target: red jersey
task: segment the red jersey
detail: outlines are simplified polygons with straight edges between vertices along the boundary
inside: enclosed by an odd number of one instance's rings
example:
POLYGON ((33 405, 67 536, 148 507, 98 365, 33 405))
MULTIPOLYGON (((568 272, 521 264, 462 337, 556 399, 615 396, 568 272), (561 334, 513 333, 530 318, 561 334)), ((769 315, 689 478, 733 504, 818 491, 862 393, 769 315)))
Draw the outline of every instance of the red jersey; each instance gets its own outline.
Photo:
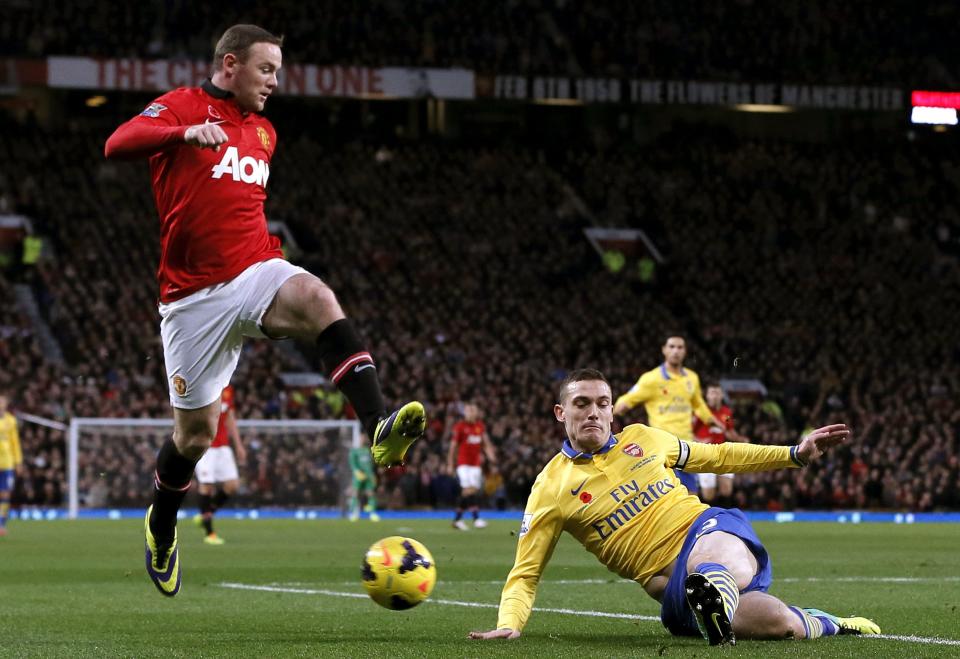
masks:
POLYGON ((481 466, 481 452, 485 427, 483 421, 468 422, 463 420, 456 423, 453 428, 452 441, 459 446, 457 457, 457 465, 481 466))
POLYGON ((109 158, 149 157, 153 191, 160 219, 161 251, 158 272, 161 302, 168 302, 184 297, 203 288, 232 279, 252 264, 282 255, 279 240, 268 233, 264 209, 270 161, 276 147, 276 133, 271 123, 258 113, 242 113, 229 92, 220 89, 207 80, 200 88, 179 88, 156 99, 139 115, 119 127, 105 144, 105 155, 109 158), (219 123, 229 140, 216 151, 185 144, 182 136, 188 126, 204 123, 219 123))
POLYGON ((228 412, 234 408, 234 391, 232 386, 228 385, 223 391, 221 397, 221 411, 218 423, 217 431, 214 439, 211 444, 211 448, 231 445, 226 424, 226 417, 228 412))
MULTIPOLYGON (((713 444, 724 444, 725 438, 722 430, 711 424, 705 424, 698 418, 694 416, 694 434, 697 440, 702 443, 713 444)), ((723 405, 718 409, 709 408, 713 414, 724 426, 728 430, 734 430, 734 423, 732 412, 728 406, 723 405)))

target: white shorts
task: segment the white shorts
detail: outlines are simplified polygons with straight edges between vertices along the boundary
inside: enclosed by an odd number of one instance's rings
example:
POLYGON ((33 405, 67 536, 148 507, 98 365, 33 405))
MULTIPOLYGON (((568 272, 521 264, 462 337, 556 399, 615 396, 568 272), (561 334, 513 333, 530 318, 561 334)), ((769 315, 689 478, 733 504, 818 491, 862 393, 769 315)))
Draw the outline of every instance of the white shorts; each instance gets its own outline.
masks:
POLYGON ((230 446, 218 446, 220 447, 209 448, 196 465, 195 473, 199 484, 212 484, 235 480, 239 478, 238 470, 233 451, 230 446))
POLYGON ((482 470, 480 466, 462 465, 458 465, 456 469, 458 479, 462 489, 481 489, 483 481, 482 470))
POLYGON ((278 257, 252 265, 230 281, 208 287, 173 302, 160 304, 161 333, 171 406, 183 409, 197 409, 216 401, 230 380, 237 365, 244 337, 267 338, 260 326, 263 317, 283 283, 293 276, 307 271, 278 257))
POLYGON ((699 473, 697 476, 699 487, 712 489, 717 487, 716 486, 718 476, 721 478, 728 478, 732 480, 734 477, 733 473, 720 474, 706 473, 699 473))

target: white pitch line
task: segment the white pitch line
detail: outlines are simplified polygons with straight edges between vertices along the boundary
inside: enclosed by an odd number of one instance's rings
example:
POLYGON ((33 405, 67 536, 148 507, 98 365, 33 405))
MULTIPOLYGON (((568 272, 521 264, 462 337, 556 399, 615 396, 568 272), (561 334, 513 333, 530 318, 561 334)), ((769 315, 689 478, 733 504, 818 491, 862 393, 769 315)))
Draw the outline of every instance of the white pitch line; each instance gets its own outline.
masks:
MULTIPOLYGON (((222 582, 219 587, 240 590, 297 594, 322 595, 362 599, 366 599, 368 595, 352 592, 345 592, 322 589, 294 588, 271 585, 258 585, 229 582, 222 582)), ((659 616, 652 616, 560 608, 548 608, 534 607, 532 611, 547 613, 555 613, 582 616, 660 622, 659 616)), ((960 646, 960 640, 931 637, 922 637, 910 635, 865 635, 857 638, 866 639, 891 640, 923 644, 960 646)), ((497 609, 500 605, 490 603, 470 602, 454 600, 432 599, 427 601, 437 604, 474 608, 497 609)))
MULTIPOLYGON (((910 584, 915 583, 960 582, 960 577, 954 576, 947 577, 797 577, 775 578, 774 583, 840 582, 848 582, 901 583, 910 584)), ((636 584, 636 582, 626 579, 604 579, 595 578, 591 579, 568 579, 542 580, 541 584, 579 585, 600 584, 636 584)), ((327 585, 344 586, 350 586, 355 585, 356 581, 341 581, 339 582, 288 582, 270 585, 293 586, 327 585)), ((456 580, 455 583, 459 585, 503 585, 504 580, 456 580)))
POLYGON ((960 581, 960 577, 952 576, 947 577, 802 577, 775 578, 773 583, 782 582, 865 582, 888 583, 911 583, 934 582, 955 582, 960 581))
MULTIPOLYGON (((269 592, 276 592, 298 594, 315 594, 342 597, 367 599, 367 595, 359 593, 344 592, 322 589, 294 588, 275 586, 261 586, 229 582, 225 582, 218 585, 225 588, 269 592)), ((634 614, 579 610, 575 609, 534 607, 533 611, 548 613, 556 613, 608 618, 651 621, 660 622, 660 617, 634 614)), ((427 601, 437 604, 474 608, 499 609, 498 604, 438 599, 431 599, 427 601)))
POLYGON ((858 637, 864 639, 895 640, 916 643, 955 646, 960 646, 960 640, 948 639, 933 637, 921 637, 910 635, 892 635, 881 634, 877 635, 866 635, 858 637))

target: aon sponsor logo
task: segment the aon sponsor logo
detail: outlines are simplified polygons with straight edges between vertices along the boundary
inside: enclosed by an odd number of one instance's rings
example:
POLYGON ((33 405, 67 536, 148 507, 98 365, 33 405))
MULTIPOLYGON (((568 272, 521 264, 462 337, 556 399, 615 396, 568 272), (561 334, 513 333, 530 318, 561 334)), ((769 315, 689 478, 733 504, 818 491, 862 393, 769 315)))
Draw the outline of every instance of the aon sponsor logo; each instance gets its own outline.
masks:
POLYGON ((219 179, 225 175, 231 176, 234 181, 241 181, 247 183, 255 183, 265 187, 269 176, 269 165, 264 161, 248 156, 239 159, 238 148, 230 145, 226 150, 220 163, 212 168, 212 178, 219 179))

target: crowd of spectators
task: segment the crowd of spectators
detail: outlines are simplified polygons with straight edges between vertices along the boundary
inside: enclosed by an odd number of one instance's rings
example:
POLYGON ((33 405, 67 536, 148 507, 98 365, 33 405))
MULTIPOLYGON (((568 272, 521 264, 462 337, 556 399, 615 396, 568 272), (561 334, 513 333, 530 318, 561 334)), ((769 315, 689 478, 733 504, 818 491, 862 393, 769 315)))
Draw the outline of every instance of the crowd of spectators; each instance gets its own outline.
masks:
MULTIPOLYGON (((428 405, 431 422, 405 470, 382 475, 380 497, 389 506, 450 505, 456 486, 445 465, 445 432, 467 399, 480 405, 501 458, 490 474, 490 505, 521 506, 538 471, 556 453, 562 434, 552 415, 556 384, 571 367, 601 368, 619 393, 657 362, 664 332, 677 329, 687 334, 691 366, 705 378, 752 376, 764 381, 774 406, 747 400, 735 406, 740 432, 758 443, 793 444, 806 427, 840 419, 854 426, 856 442, 808 469, 739 477, 736 489, 739 505, 755 509, 862 507, 919 510, 960 508, 958 353, 952 334, 957 323, 960 161, 949 150, 905 141, 836 144, 738 140, 717 131, 675 130, 641 149, 554 151, 527 146, 479 148, 421 143, 378 148, 359 143, 324 148, 309 130, 292 131, 271 165, 268 217, 288 223, 304 253, 299 262, 328 281, 370 344, 390 401, 418 398, 428 405), (583 236, 587 208, 601 225, 644 227, 667 257, 650 282, 632 270, 608 271, 583 236)), ((30 322, 12 307, 9 282, 0 278, 0 389, 9 389, 15 409, 65 421, 74 416, 167 417, 169 413, 155 311, 156 222, 145 166, 117 167, 100 156, 109 125, 77 121, 57 130, 23 126, 0 139, 0 194, 34 218, 50 241, 54 257, 26 274, 68 359, 53 365, 38 347, 30 322)), ((327 436, 274 438, 252 434, 242 501, 266 505, 335 505, 342 493, 343 443, 327 436)), ((294 367, 290 353, 269 341, 248 342, 235 379, 239 418, 330 417, 340 409, 326 392, 284 388, 278 374, 294 367)), ((142 505, 149 493, 148 473, 157 437, 132 435, 119 441, 96 431, 87 436, 81 467, 81 495, 87 504, 142 505)), ((23 442, 29 468, 17 501, 57 505, 65 495, 63 435, 54 430, 24 423, 23 442)))
POLYGON ((751 0, 717 3, 681 3, 668 0, 586 2, 582 0, 474 0, 466 3, 443 0, 378 0, 360 3, 343 2, 247 1, 225 5, 165 0, 110 4, 89 0, 6 0, 0 13, 0 54, 23 56, 74 55, 119 57, 208 59, 216 36, 233 23, 252 22, 286 35, 286 54, 292 61, 351 65, 463 67, 486 73, 586 76, 606 76, 851 84, 942 85, 954 84, 951 27, 960 17, 956 4, 942 0, 926 3, 819 0, 770 3, 751 0))

